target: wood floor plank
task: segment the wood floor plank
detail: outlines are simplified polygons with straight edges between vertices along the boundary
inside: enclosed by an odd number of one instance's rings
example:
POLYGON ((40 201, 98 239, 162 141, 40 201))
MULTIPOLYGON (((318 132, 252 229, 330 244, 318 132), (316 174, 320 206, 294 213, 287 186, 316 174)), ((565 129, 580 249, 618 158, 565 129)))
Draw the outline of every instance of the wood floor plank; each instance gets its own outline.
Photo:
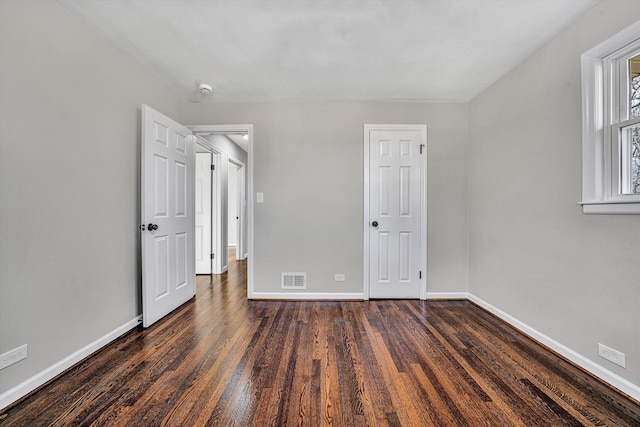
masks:
POLYGON ((467 344, 469 357, 475 364, 477 370, 484 370, 494 383, 497 390, 502 392, 506 399, 512 401, 511 405, 518 411, 521 418, 532 416, 539 417, 545 417, 549 411, 561 412, 569 424, 574 423, 574 418, 586 423, 591 422, 572 406, 566 405, 555 395, 547 395, 542 401, 543 405, 530 405, 527 400, 521 398, 514 392, 524 384, 531 384, 529 397, 541 397, 531 382, 535 380, 527 370, 523 370, 519 364, 514 362, 513 357, 504 357, 508 355, 503 351, 503 344, 498 340, 485 336, 476 328, 461 319, 454 319, 455 315, 448 317, 449 323, 456 329, 461 341, 467 344), (485 348, 494 348, 492 352, 487 352, 485 348))
POLYGON ((382 301, 348 302, 250 301, 246 298, 246 261, 237 261, 231 253, 228 273, 218 276, 197 276, 197 297, 147 329, 135 329, 73 367, 53 381, 0 413, 0 426, 204 426, 208 425, 303 426, 480 426, 540 426, 585 425, 640 426, 640 404, 619 393, 472 303, 461 301, 382 301))
MULTIPOLYGON (((466 340, 475 343, 476 351, 483 354, 485 359, 494 361, 495 368, 505 376, 510 372, 518 374, 520 382, 527 385, 531 392, 532 396, 537 396, 548 410, 557 411, 563 414, 567 412, 571 415, 566 422, 570 424, 575 422, 570 418, 577 418, 582 424, 608 425, 596 412, 589 408, 590 403, 596 395, 585 394, 585 387, 578 387, 578 379, 586 374, 558 357, 554 363, 548 363, 548 359, 539 357, 540 346, 527 339, 526 351, 521 345, 525 342, 504 338, 511 334, 520 335, 502 322, 490 324, 504 329, 501 335, 485 336, 475 323, 471 324, 460 318, 462 322, 458 324, 459 334, 464 334, 465 329, 473 333, 466 340), (563 369, 554 374, 556 365, 564 365, 563 369), (514 352, 508 348, 515 345, 520 351, 514 352), (490 353, 483 349, 488 347, 494 349, 490 353), (548 380, 554 378, 553 382, 548 380)), ((458 317, 456 313, 448 309, 450 322, 453 317, 458 317)), ((621 421, 623 425, 635 423, 632 419, 621 421)), ((497 320, 485 313, 487 322, 497 320)), ((619 420, 613 425, 618 425, 619 420)))

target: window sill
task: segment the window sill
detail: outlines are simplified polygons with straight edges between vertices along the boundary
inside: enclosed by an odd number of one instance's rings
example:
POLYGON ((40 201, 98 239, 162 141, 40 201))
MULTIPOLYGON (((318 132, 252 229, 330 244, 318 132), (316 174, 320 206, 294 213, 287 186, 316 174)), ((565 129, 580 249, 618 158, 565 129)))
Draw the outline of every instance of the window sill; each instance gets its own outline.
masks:
POLYGON ((578 203, 582 206, 584 214, 612 214, 625 215, 640 214, 640 202, 616 202, 594 201, 587 202, 583 201, 578 203))

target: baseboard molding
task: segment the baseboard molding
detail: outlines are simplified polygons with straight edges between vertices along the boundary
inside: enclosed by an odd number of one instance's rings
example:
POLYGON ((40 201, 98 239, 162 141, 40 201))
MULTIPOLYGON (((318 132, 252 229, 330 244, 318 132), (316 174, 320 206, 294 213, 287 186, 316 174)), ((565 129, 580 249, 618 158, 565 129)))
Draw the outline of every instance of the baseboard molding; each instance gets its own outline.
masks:
MULTIPOLYGON (((253 292, 250 299, 267 300, 342 300, 346 301, 357 300, 365 300, 364 293, 296 293, 290 292, 286 293, 270 292, 253 292)), ((426 295, 427 300, 465 300, 469 299, 469 294, 466 292, 428 292, 426 295)))
POLYGON ((465 300, 469 299, 469 294, 466 292, 426 292, 426 300, 465 300))
POLYGON ((356 300, 360 301, 365 299, 363 293, 315 293, 281 292, 253 292, 250 299, 259 300, 316 300, 349 301, 356 300))
POLYGON ((625 379, 569 348, 540 332, 483 300, 469 293, 468 299, 479 306, 493 314, 530 337, 536 340, 588 372, 636 400, 640 402, 640 386, 637 385, 625 379))
POLYGON ((121 336, 138 325, 142 321, 142 316, 140 315, 117 328, 58 362, 0 395, 0 411, 49 381, 85 358, 121 336))

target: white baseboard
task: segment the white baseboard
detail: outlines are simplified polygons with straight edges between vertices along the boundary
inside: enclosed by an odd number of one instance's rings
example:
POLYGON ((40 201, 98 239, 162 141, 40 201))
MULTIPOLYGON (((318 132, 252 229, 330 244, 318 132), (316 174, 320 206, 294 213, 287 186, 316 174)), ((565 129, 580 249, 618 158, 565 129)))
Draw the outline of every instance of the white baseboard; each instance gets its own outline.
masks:
POLYGON ((6 407, 44 384, 101 348, 118 338, 122 335, 135 327, 141 322, 142 316, 138 316, 70 355, 51 366, 0 395, 0 410, 6 407))
POLYGON ((426 292, 426 300, 466 300, 470 298, 468 292, 426 292))
POLYGON ((527 325, 519 320, 479 298, 469 293, 469 300, 493 314, 530 337, 543 344, 585 370, 626 394, 640 402, 640 386, 636 385, 569 348, 527 325))
POLYGON ((279 300, 334 300, 338 301, 357 300, 364 300, 364 293, 315 293, 279 292, 253 292, 250 299, 279 300))
MULTIPOLYGON (((286 293, 272 292, 253 292, 250 299, 281 300, 365 300, 364 293, 296 293, 290 292, 286 293)), ((465 300, 469 299, 469 294, 466 292, 427 292, 427 300, 435 299, 460 300, 465 300)))

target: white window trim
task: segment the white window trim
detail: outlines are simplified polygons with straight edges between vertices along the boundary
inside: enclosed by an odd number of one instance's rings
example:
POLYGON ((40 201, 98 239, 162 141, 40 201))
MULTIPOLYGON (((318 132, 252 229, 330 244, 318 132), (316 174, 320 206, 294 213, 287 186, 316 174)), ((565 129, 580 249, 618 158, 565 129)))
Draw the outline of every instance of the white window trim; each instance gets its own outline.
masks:
MULTIPOLYGON (((617 97, 612 97, 614 90, 611 83, 610 68, 612 54, 619 53, 626 47, 640 39, 640 20, 587 52, 581 56, 582 78, 582 115, 583 119, 582 134, 582 199, 581 203, 584 214, 640 214, 640 195, 619 195, 619 182, 616 178, 618 166, 614 158, 616 151, 611 150, 611 126, 618 114, 613 115, 612 110, 619 108, 617 97)), ((616 76, 612 80, 619 80, 616 76)))

